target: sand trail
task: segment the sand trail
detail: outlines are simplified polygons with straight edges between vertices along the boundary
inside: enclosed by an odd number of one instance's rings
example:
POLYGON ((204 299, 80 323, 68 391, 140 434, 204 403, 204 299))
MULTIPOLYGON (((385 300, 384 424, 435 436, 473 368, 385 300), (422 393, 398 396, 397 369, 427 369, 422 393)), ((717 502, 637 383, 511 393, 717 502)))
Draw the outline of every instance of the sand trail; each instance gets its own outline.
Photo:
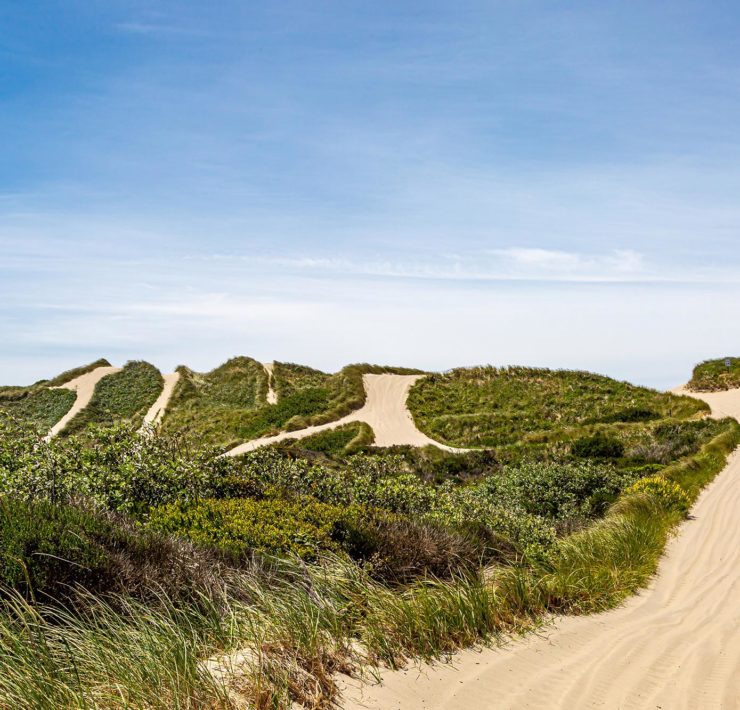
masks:
POLYGON ((47 440, 52 438, 62 431, 69 422, 81 411, 88 406, 92 398, 95 387, 100 380, 107 375, 119 372, 121 368, 106 366, 102 366, 95 369, 78 377, 73 379, 59 387, 59 389, 68 389, 76 392, 76 399, 71 408, 51 429, 47 435, 47 440))
MULTIPOLYGON (((354 681, 344 681, 344 709, 422 710, 506 709, 577 710, 582 708, 692 710, 738 710, 740 706, 740 452, 734 452, 726 468, 700 496, 689 519, 670 543, 651 586, 616 610, 593 616, 560 618, 540 636, 518 640, 505 648, 457 653, 451 665, 424 666, 383 674, 383 685, 362 685, 354 681)), ((730 415, 740 419, 740 389, 722 393, 686 393, 709 402, 717 416, 730 415)))
POLYGON ((226 453, 231 456, 240 455, 264 446, 277 442, 304 438, 351 423, 365 422, 372 428, 375 435, 374 446, 386 447, 397 445, 423 446, 432 445, 447 451, 456 452, 465 451, 441 444, 428 437, 417 429, 406 404, 409 391, 414 383, 424 375, 366 374, 363 378, 366 394, 366 401, 363 407, 338 420, 324 424, 312 426, 295 431, 283 432, 273 436, 259 438, 242 444, 226 453))
POLYGON ((179 372, 163 375, 164 383, 162 391, 157 399, 153 404, 145 415, 142 426, 142 430, 157 426, 161 422, 180 376, 179 372))
POLYGON ((268 381, 268 389, 266 398, 267 404, 277 404, 278 398, 273 386, 274 382, 274 361, 269 363, 263 363, 263 367, 267 375, 268 381))

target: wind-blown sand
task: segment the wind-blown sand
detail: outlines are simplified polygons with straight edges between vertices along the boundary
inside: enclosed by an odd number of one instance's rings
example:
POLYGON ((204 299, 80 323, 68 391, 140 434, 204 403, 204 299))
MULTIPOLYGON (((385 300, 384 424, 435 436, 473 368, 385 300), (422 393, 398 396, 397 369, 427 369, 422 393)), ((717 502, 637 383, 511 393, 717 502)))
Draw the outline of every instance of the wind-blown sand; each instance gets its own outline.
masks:
POLYGON ((151 427, 155 427, 161 422, 180 376, 179 372, 169 374, 163 375, 164 383, 162 391, 157 399, 150 408, 144 417, 142 427, 142 431, 151 427))
MULTIPOLYGON (((344 682, 344 709, 422 710, 516 709, 571 710, 585 708, 690 710, 740 709, 740 452, 734 452, 727 467, 701 495, 691 516, 668 546, 657 576, 649 588, 616 610, 593 616, 560 618, 540 636, 521 639, 504 648, 461 652, 454 657, 452 666, 440 665, 383 673, 383 686, 344 682)), ((740 418, 740 390, 710 394, 683 392, 709 401, 717 416, 728 415, 740 418)))
POLYGON ((106 366, 99 367, 68 382, 60 386, 59 389, 68 389, 76 392, 76 399, 71 408, 51 429, 47 435, 46 439, 51 439, 64 429, 64 428, 80 411, 87 407, 91 400, 94 392, 95 387, 100 380, 107 375, 119 372, 121 368, 106 366))
POLYGON ((447 446, 433 440, 418 430, 408 409, 406 403, 409 391, 413 384, 424 375, 366 374, 363 378, 366 394, 366 401, 363 407, 336 421, 303 429, 260 438, 244 443, 229 451, 227 455, 233 456, 240 455, 264 446, 281 441, 305 438, 317 433, 355 422, 365 422, 373 429, 375 436, 374 445, 381 447, 404 445, 420 447, 432 445, 450 452, 460 452, 465 450, 447 446))
POLYGON ((278 399, 277 394, 273 388, 274 374, 274 362, 262 363, 268 378, 268 390, 266 400, 268 404, 277 404, 278 399))

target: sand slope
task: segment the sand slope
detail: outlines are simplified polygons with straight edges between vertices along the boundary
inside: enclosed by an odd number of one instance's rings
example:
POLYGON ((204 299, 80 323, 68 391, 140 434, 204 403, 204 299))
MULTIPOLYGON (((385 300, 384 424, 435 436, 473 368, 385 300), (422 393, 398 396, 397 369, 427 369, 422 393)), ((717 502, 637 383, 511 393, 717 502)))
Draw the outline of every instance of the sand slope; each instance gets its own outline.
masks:
POLYGON ((179 372, 163 375, 164 383, 162 391, 157 399, 153 404, 145 415, 142 426, 142 430, 149 427, 155 427, 161 422, 180 376, 179 372))
POLYGON ((374 445, 385 447, 396 445, 424 446, 433 445, 447 451, 456 452, 465 451, 438 443, 418 430, 406 405, 408 394, 411 387, 423 375, 365 374, 363 378, 366 394, 366 401, 363 407, 336 421, 291 432, 282 432, 273 436, 259 438, 238 446, 227 453, 232 456, 243 454, 269 444, 292 439, 300 439, 347 424, 357 422, 365 422, 372 428, 375 434, 374 445))
POLYGON ((107 375, 119 372, 121 368, 105 366, 97 368, 70 381, 60 386, 59 389, 67 389, 75 391, 77 396, 73 405, 69 411, 52 428, 47 435, 47 439, 54 437, 82 410, 87 406, 92 398, 95 387, 100 380, 107 375))
POLYGON ((277 394, 273 388, 274 374, 274 363, 262 363, 268 378, 268 390, 266 398, 268 404, 276 404, 278 400, 277 394))
MULTIPOLYGON (((583 708, 691 710, 740 709, 740 453, 735 452, 727 467, 703 493, 677 537, 671 541, 652 586, 617 610, 595 616, 562 618, 540 637, 522 639, 505 648, 462 652, 455 657, 453 665, 384 673, 383 686, 360 686, 352 680, 346 683, 343 707, 349 709, 418 710, 518 709, 571 710, 583 708)), ((728 414, 740 418, 740 390, 722 393, 694 394, 718 408, 716 415, 728 414)))

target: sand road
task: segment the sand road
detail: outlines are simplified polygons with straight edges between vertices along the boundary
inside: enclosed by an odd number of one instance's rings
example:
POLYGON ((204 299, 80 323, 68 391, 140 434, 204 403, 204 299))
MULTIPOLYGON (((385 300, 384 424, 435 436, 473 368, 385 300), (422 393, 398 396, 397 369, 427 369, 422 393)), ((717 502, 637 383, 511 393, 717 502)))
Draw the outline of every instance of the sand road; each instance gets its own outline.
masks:
POLYGON ((465 449, 458 449, 441 444, 428 437, 417 429, 406 404, 409 391, 412 386, 423 375, 365 374, 363 378, 366 394, 366 401, 363 407, 336 421, 295 431, 281 433, 273 436, 260 438, 244 443, 229 451, 227 455, 236 456, 276 442, 303 438, 347 424, 357 422, 365 422, 372 428, 375 434, 374 446, 385 447, 397 445, 423 446, 432 445, 450 452, 461 452, 465 449))
POLYGON ((164 383, 162 391, 157 399, 153 404, 145 415, 142 426, 142 431, 151 427, 155 427, 161 422, 180 376, 178 372, 163 375, 164 383))
MULTIPOLYGON (((518 640, 505 648, 457 653, 451 666, 439 665, 384 673, 382 685, 363 686, 349 680, 344 688, 344 709, 429 710, 507 709, 578 710, 582 708, 692 710, 738 710, 740 706, 740 452, 734 452, 727 467, 703 493, 676 537, 670 542, 657 576, 649 588, 616 610, 594 616, 561 618, 541 636, 518 640)), ((708 401, 721 414, 740 418, 740 389, 724 393, 692 394, 708 401)))
POLYGON ((62 431, 67 424, 82 410, 91 402, 95 387, 100 380, 107 375, 119 372, 121 368, 105 366, 99 367, 68 382, 58 388, 72 390, 76 392, 76 399, 71 408, 50 430, 46 438, 50 439, 62 431))

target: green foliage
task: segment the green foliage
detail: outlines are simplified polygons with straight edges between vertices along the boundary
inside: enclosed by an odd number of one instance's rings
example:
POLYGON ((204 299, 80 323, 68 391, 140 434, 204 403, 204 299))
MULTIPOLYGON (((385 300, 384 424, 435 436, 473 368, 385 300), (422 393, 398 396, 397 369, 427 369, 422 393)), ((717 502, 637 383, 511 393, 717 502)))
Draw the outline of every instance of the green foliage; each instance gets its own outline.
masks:
POLYGON ((6 589, 13 589, 29 598, 45 597, 60 600, 70 598, 77 586, 99 594, 117 591, 147 597, 155 585, 173 598, 196 598, 199 593, 214 590, 221 582, 217 575, 224 572, 224 564, 215 554, 195 549, 189 545, 140 528, 123 518, 65 503, 54 504, 43 501, 28 501, 2 496, 0 500, 0 584, 6 589))
POLYGON ((372 444, 374 439, 374 434, 371 428, 363 422, 357 422, 332 429, 298 440, 288 440, 280 445, 280 448, 291 450, 317 452, 332 456, 344 456, 354 453, 372 444))
POLYGON ((571 450, 574 456, 580 458, 607 459, 617 459, 623 456, 624 452, 624 444, 617 439, 608 436, 602 432, 598 432, 592 436, 580 438, 573 443, 571 450))
POLYGON ((687 418, 709 410, 705 404, 694 399, 659 392, 589 373, 516 367, 508 368, 479 367, 468 369, 457 369, 445 374, 433 374, 419 381, 411 390, 408 403, 418 427, 436 440, 456 446, 470 447, 483 446, 491 447, 512 446, 548 433, 603 423, 614 423, 620 415, 626 422, 643 421, 650 412, 661 418, 687 418))
POLYGON ((40 432, 45 433, 68 412, 74 403, 76 396, 74 392, 66 389, 49 389, 45 387, 34 386, 30 388, 6 388, 0 391, 0 411, 4 412, 21 421, 31 424, 40 432))
POLYGON ((730 358, 730 368, 726 364, 726 358, 704 361, 694 368, 691 380, 688 384, 688 388, 695 391, 719 391, 740 388, 740 358, 730 358))
POLYGON ((636 482, 625 491, 625 496, 638 495, 648 495, 658 500, 662 506, 669 510, 677 512, 685 515, 689 510, 691 501, 686 493, 679 484, 672 482, 661 476, 654 476, 642 479, 636 482))
POLYGON ((62 432, 66 435, 82 431, 90 424, 109 425, 124 422, 130 422, 136 427, 141 426, 144 416, 160 394, 164 385, 164 381, 160 372, 151 364, 141 361, 133 361, 126 364, 121 371, 106 376, 98 382, 89 405, 76 415, 62 432))
POLYGON ((223 500, 207 499, 192 503, 175 503, 150 511, 148 527, 160 533, 182 536, 202 545, 213 546, 241 555, 254 551, 280 555, 293 554, 310 561, 327 552, 344 553, 366 566, 373 576, 386 582, 401 583, 426 575, 449 576, 464 569, 473 570, 480 558, 479 546, 475 542, 440 525, 419 523, 390 512, 356 505, 340 507, 323 503, 307 497, 290 500, 278 499, 237 499, 223 500))
POLYGON ((198 543, 225 548, 239 552, 254 550, 275 554, 294 553, 306 559, 315 559, 321 551, 339 551, 338 536, 338 525, 344 514, 341 508, 306 499, 287 501, 278 499, 266 500, 240 499, 207 499, 194 503, 174 503, 151 511, 148 522, 150 528, 159 532, 184 536, 198 543))
POLYGON ((225 480, 233 476, 234 462, 226 458, 219 458, 213 449, 195 446, 179 437, 140 437, 131 426, 120 425, 110 428, 90 427, 80 436, 41 441, 31 428, 9 419, 0 420, 0 493, 28 500, 62 501, 81 496, 103 508, 134 513, 175 500, 188 500, 210 494, 225 480))

